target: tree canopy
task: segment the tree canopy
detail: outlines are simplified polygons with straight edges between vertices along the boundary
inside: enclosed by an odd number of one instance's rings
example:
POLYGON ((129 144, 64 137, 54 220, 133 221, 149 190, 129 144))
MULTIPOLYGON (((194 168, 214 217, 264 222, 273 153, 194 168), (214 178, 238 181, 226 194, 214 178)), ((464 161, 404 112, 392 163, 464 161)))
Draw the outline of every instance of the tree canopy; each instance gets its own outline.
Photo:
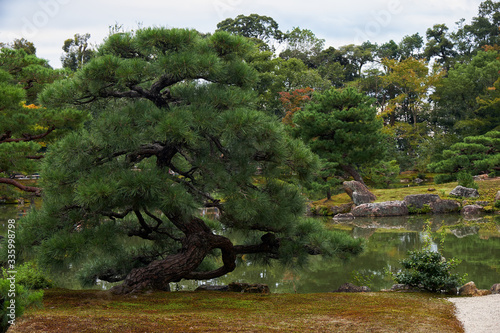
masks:
MULTIPOLYGON (((76 110, 47 108, 33 104, 38 92, 47 84, 62 76, 65 72, 54 70, 48 66, 45 60, 37 58, 34 54, 27 54, 24 49, 18 49, 2 48, 0 52, 0 183, 13 186, 23 191, 40 194, 40 187, 24 185, 14 178, 15 174, 22 174, 29 175, 39 171, 39 165, 38 160, 44 157, 45 148, 70 130, 78 128, 86 118, 86 113, 76 110)), ((10 193, 7 189, 3 194, 10 193)))
POLYGON ((43 207, 23 220, 19 236, 27 256, 29 248, 35 251, 41 264, 51 267, 77 269, 83 282, 91 285, 97 278, 108 281, 125 281, 114 292, 125 293, 148 289, 169 290, 169 283, 183 279, 206 279, 218 277, 235 269, 237 257, 244 254, 263 260, 277 259, 284 263, 303 263, 311 253, 343 257, 361 252, 361 241, 325 229, 319 221, 304 219, 304 201, 297 184, 315 170, 317 159, 300 141, 292 139, 284 132, 283 125, 255 108, 256 93, 251 89, 257 78, 256 70, 244 60, 253 49, 253 44, 241 37, 220 31, 205 37, 191 29, 145 28, 132 33, 119 33, 110 35, 98 51, 98 55, 70 78, 55 83, 43 92, 40 100, 53 107, 91 107, 94 118, 87 128, 71 134, 53 146, 44 162, 43 176, 44 194, 43 207), (239 244, 220 234, 221 229, 243 234, 244 242, 239 244), (218 219, 201 218, 200 209, 217 209, 218 219), (123 238, 136 239, 136 245, 124 245, 123 238))
POLYGON ((378 118, 376 109, 373 105, 373 100, 351 87, 344 90, 331 89, 321 93, 314 94, 311 102, 305 106, 305 110, 294 113, 293 121, 296 126, 294 129, 297 134, 307 142, 311 149, 323 159, 334 164, 330 166, 345 172, 357 180, 363 182, 358 172, 360 167, 369 163, 373 163, 381 157, 384 149, 384 136, 381 131, 382 127, 382 120, 378 118))

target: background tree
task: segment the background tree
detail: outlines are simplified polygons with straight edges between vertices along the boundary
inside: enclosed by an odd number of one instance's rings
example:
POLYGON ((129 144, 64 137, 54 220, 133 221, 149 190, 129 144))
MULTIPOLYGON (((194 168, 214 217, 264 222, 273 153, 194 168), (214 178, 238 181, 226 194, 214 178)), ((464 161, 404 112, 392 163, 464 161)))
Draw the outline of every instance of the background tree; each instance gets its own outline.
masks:
POLYGON ((225 31, 237 35, 242 36, 260 41, 265 44, 264 50, 268 50, 274 53, 282 41, 283 41, 284 35, 279 29, 279 25, 273 18, 256 14, 251 14, 247 16, 243 15, 238 15, 235 19, 228 18, 222 21, 217 24, 217 31, 225 31))
POLYGON ((68 73, 63 70, 55 70, 50 67, 47 60, 36 57, 36 55, 27 53, 24 48, 15 49, 9 47, 0 48, 0 69, 6 71, 12 76, 12 80, 16 82, 26 93, 25 100, 28 105, 36 102, 37 96, 43 88, 46 83, 51 83, 60 78, 65 77, 68 73))
POLYGON ((461 142, 456 143, 442 153, 442 160, 431 164, 427 167, 434 172, 447 173, 450 175, 440 178, 449 181, 456 180, 457 174, 463 171, 474 175, 491 173, 496 174, 500 173, 500 131, 492 131, 483 135, 467 137, 461 142))
POLYGON ((84 119, 83 113, 71 110, 64 110, 46 109, 32 104, 28 105, 24 104, 26 99, 26 92, 9 73, 0 69, 0 184, 5 184, 13 186, 23 191, 40 195, 40 188, 33 186, 28 186, 13 178, 18 173, 29 175, 38 171, 40 165, 37 161, 43 157, 42 148, 49 144, 72 128, 76 128, 84 119))
POLYGON ((278 55, 285 60, 293 58, 299 59, 309 67, 313 67, 313 60, 323 49, 325 40, 318 38, 310 29, 302 29, 298 27, 294 27, 291 31, 287 31, 284 36, 286 44, 285 50, 278 55))
POLYGON ((431 28, 427 29, 426 34, 427 42, 424 51, 424 55, 428 61, 435 57, 438 59, 436 60, 448 70, 453 62, 453 58, 456 56, 456 52, 454 49, 454 44, 450 35, 448 32, 449 28, 444 24, 436 24, 431 28))
POLYGON ((280 97, 280 92, 290 93, 298 89, 312 89, 320 91, 330 88, 331 85, 329 81, 321 77, 317 70, 308 68, 300 59, 292 58, 287 60, 273 57, 272 52, 260 52, 256 53, 252 53, 248 60, 249 64, 258 71, 258 77, 254 87, 258 94, 260 107, 268 113, 283 118, 288 110, 284 109, 280 97))
POLYGON ((343 90, 330 89, 322 93, 315 93, 311 102, 305 106, 305 110, 298 112, 294 115, 295 132, 311 147, 312 151, 318 154, 323 159, 331 163, 331 167, 348 174, 358 181, 364 182, 358 171, 361 166, 371 163, 375 163, 382 155, 384 148, 384 136, 381 131, 382 127, 382 120, 377 117, 377 112, 373 104, 373 100, 350 87, 343 90))
POLYGON ((24 219, 19 235, 20 249, 34 249, 41 263, 58 269, 71 267, 78 270, 84 282, 92 285, 96 278, 108 281, 125 280, 113 292, 124 293, 148 289, 169 290, 169 283, 185 279, 211 279, 235 270, 237 256, 245 254, 266 260, 279 258, 282 263, 303 263, 310 254, 347 256, 361 251, 360 241, 324 229, 321 223, 303 218, 304 202, 295 183, 309 174, 317 160, 299 141, 290 139, 283 130, 282 124, 254 109, 255 94, 252 88, 256 79, 256 71, 244 60, 253 47, 246 39, 223 32, 204 37, 194 30, 158 28, 148 28, 133 32, 110 35, 99 51, 99 55, 69 79, 57 82, 44 92, 41 100, 55 106, 84 103, 101 106, 89 127, 69 136, 52 148, 42 173, 45 186, 43 208, 24 219), (221 213, 218 220, 201 219, 200 208, 215 207, 221 213), (219 233, 222 229, 243 234, 244 243, 237 244, 219 233), (127 245, 122 239, 136 238, 138 246, 127 245))
POLYGON ((486 52, 480 51, 474 56, 470 62, 461 64, 456 64, 438 84, 432 98, 435 104, 434 108, 431 115, 431 121, 438 126, 443 131, 451 134, 456 133, 462 137, 467 136, 483 134, 499 125, 498 121, 493 120, 498 113, 498 110, 493 108, 484 109, 477 98, 493 93, 495 89, 489 90, 489 88, 494 87, 495 82, 499 77, 500 66, 499 53, 495 50, 491 50, 486 52))
POLYGON ((85 34, 75 34, 74 37, 66 40, 65 41, 62 48, 64 53, 61 57, 62 66, 73 71, 82 68, 85 63, 86 63, 94 56, 95 52, 90 46, 88 41, 91 36, 88 32, 85 34))

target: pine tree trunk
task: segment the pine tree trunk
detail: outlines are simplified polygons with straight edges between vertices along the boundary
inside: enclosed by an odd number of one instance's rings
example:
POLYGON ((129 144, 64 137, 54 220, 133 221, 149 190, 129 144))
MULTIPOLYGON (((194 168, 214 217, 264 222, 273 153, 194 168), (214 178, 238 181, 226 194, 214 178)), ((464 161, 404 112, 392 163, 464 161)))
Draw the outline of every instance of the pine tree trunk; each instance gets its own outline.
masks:
POLYGON ((353 177, 353 179, 365 185, 365 184, 361 176, 357 170, 356 169, 356 168, 351 165, 341 165, 341 168, 347 173, 351 176, 353 177))
POLYGON ((167 256, 165 259, 153 261, 147 266, 133 269, 127 276, 122 284, 111 289, 111 292, 115 294, 125 294, 150 290, 155 290, 170 291, 169 283, 179 281, 184 278, 189 279, 206 279, 218 277, 234 270, 236 257, 236 251, 231 241, 225 237, 213 234, 204 224, 200 219, 194 218, 183 230, 187 235, 183 242, 183 247, 179 253, 167 256), (195 272, 203 260, 211 250, 217 248, 222 249, 222 254, 223 266, 216 270, 208 272, 195 272))

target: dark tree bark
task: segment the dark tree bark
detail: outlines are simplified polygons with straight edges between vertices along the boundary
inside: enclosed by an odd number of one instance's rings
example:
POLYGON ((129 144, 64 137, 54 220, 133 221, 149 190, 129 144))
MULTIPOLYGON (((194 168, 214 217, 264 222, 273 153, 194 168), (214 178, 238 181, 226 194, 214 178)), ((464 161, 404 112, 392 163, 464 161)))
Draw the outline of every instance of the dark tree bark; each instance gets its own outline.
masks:
POLYGON ((133 269, 127 276, 122 284, 111 289, 113 294, 125 294, 139 292, 147 290, 157 290, 170 291, 169 282, 177 282, 183 279, 194 279, 198 280, 216 278, 233 271, 236 267, 236 258, 237 254, 254 253, 268 253, 271 257, 276 256, 279 245, 279 241, 273 234, 269 233, 262 236, 260 244, 244 246, 234 246, 228 238, 215 234, 198 218, 194 218, 180 229, 187 235, 182 241, 182 249, 176 254, 168 256, 164 259, 154 261, 144 267, 133 269), (199 272, 195 271, 210 251, 217 248, 221 250, 223 266, 215 270, 206 272, 199 272))
POLYGON ((0 183, 2 183, 14 186, 18 188, 23 191, 28 192, 34 193, 36 196, 40 196, 41 194, 41 189, 37 187, 27 186, 26 186, 19 182, 13 179, 7 178, 0 178, 0 183))
POLYGON ((356 168, 351 165, 341 165, 342 170, 347 173, 351 176, 353 177, 353 179, 365 185, 363 179, 359 173, 356 169, 356 168))

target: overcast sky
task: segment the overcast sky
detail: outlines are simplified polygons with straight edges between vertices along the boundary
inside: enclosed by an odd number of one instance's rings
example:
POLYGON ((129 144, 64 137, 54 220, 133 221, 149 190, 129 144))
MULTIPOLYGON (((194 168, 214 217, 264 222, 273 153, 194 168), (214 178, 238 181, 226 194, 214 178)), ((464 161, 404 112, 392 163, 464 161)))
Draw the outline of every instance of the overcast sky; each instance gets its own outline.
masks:
POLYGON ((405 36, 418 32, 425 37, 425 31, 435 24, 445 23, 454 31, 456 21, 464 18, 468 24, 472 17, 476 16, 481 0, 352 0, 334 1, 302 0, 272 1, 254 0, 250 1, 236 0, 84 0, 0 0, 0 42, 10 42, 16 38, 25 38, 35 44, 38 57, 48 59, 54 68, 60 68, 61 48, 65 39, 71 38, 75 33, 91 33, 90 42, 97 45, 108 35, 109 27, 117 24, 122 25, 127 30, 135 29, 139 26, 162 26, 184 28, 193 28, 201 32, 215 32, 217 23, 229 17, 233 18, 240 14, 248 15, 254 13, 271 17, 278 23, 281 30, 286 31, 298 26, 303 29, 310 29, 318 37, 326 40, 326 46, 336 47, 348 44, 359 44, 364 41, 369 40, 380 44, 392 39, 398 42, 405 36))

